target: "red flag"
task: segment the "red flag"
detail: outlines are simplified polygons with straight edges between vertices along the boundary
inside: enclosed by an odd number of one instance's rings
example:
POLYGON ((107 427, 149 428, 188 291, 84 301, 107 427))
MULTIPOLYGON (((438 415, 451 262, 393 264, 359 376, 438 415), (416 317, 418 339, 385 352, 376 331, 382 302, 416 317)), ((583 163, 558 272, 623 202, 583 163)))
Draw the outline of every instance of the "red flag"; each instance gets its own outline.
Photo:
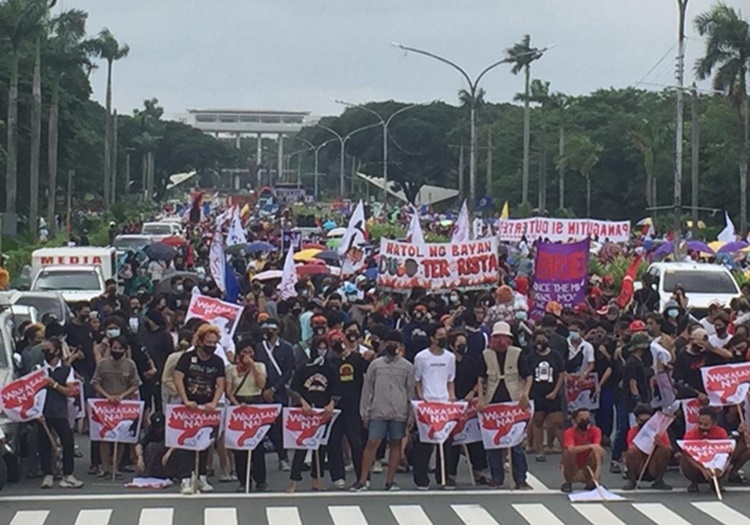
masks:
POLYGON ((621 291, 615 302, 620 309, 626 308, 632 300, 634 295, 634 283, 641 260, 641 256, 637 256, 632 262, 626 273, 621 286, 621 291))

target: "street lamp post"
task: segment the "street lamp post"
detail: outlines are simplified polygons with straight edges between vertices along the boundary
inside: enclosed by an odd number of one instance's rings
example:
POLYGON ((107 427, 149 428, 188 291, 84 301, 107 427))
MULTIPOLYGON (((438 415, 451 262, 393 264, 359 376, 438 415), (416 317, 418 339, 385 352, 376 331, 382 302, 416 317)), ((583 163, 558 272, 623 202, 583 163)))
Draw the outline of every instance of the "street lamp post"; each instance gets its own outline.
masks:
MULTIPOLYGON (((411 52, 425 56, 437 60, 450 66, 459 72, 468 84, 470 99, 470 170, 469 193, 469 208, 473 210, 476 200, 476 167, 477 161, 476 116, 476 109, 477 95, 480 82, 485 75, 492 70, 503 64, 512 62, 513 60, 506 58, 493 63, 480 72, 473 81, 469 75, 464 69, 452 61, 436 54, 423 50, 402 45, 394 42, 392 45, 407 52, 411 52)), ((528 54, 534 54, 545 51, 549 48, 543 48, 542 50, 536 49, 531 50, 528 54)))
POLYGON ((332 133, 339 140, 341 149, 340 154, 340 195, 343 199, 345 192, 345 152, 346 142, 355 134, 360 132, 380 125, 380 123, 377 123, 359 128, 352 131, 345 136, 343 136, 331 128, 317 123, 317 127, 318 127, 332 133))
POLYGON ((383 203, 386 204, 388 197, 388 141, 389 133, 388 128, 393 118, 399 114, 411 109, 419 106, 419 104, 411 104, 401 108, 394 112, 385 120, 379 113, 368 107, 362 104, 355 104, 340 100, 336 100, 336 102, 351 108, 358 108, 366 111, 377 117, 383 127, 383 182, 384 196, 383 203))
POLYGON ((316 146, 311 142, 306 139, 299 137, 294 138, 309 145, 314 151, 314 197, 317 202, 319 194, 319 183, 318 185, 319 177, 319 154, 323 147, 330 143, 334 142, 337 139, 333 138, 328 140, 317 146, 316 146))

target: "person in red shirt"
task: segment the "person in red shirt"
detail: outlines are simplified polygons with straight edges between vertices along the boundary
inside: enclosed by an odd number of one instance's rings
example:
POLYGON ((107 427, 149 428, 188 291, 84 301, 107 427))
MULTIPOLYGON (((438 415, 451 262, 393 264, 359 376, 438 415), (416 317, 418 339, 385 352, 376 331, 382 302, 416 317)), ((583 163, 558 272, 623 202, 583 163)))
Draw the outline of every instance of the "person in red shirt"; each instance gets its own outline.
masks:
POLYGON ((593 490, 601 478, 601 467, 605 452, 601 445, 602 432, 599 428, 591 424, 591 415, 588 409, 580 408, 573 413, 573 426, 565 431, 563 440, 562 469, 564 481, 561 487, 561 491, 567 493, 572 492, 572 484, 578 482, 585 483, 586 490, 593 490))
MULTIPOLYGON (((716 409, 709 407, 705 407, 700 410, 697 427, 686 432, 683 438, 685 440, 724 440, 729 438, 725 429, 717 425, 717 414, 716 409)), ((681 453, 681 469, 683 474, 690 482, 688 489, 688 493, 695 493, 699 492, 699 483, 705 482, 710 483, 713 475, 710 471, 685 453, 681 453)), ((721 473, 716 477, 720 479, 724 473, 721 473)))
MULTIPOLYGON (((635 407, 634 412, 636 420, 636 425, 630 428, 626 437, 626 448, 625 459, 627 467, 628 481, 623 490, 635 490, 638 479, 648 458, 647 454, 640 450, 633 442, 636 436, 641 429, 649 420, 654 413, 648 405, 640 404, 635 407)), ((648 462, 647 468, 643 475, 643 480, 653 482, 651 488, 659 490, 669 490, 673 488, 663 481, 671 456, 672 448, 666 433, 661 434, 654 439, 655 448, 648 462)))

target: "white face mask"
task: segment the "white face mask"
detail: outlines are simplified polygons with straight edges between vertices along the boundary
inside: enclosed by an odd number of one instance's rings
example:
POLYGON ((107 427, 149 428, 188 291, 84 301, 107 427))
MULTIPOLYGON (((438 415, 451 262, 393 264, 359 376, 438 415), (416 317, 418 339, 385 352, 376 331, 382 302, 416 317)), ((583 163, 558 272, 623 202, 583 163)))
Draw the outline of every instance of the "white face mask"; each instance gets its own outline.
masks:
POLYGON ((116 328, 112 329, 108 329, 106 330, 106 334, 107 338, 111 339, 119 337, 121 334, 121 332, 119 328, 116 328))

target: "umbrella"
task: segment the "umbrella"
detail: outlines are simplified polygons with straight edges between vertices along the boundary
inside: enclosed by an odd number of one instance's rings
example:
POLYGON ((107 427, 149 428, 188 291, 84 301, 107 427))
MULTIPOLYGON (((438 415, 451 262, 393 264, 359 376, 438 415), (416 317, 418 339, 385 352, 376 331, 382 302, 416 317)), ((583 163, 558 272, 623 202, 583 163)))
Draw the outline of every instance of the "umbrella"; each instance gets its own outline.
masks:
POLYGON ((251 279, 253 280, 262 281, 278 279, 281 279, 284 273, 280 270, 268 270, 258 274, 251 279))
POLYGON ((653 222, 651 217, 645 217, 636 223, 636 226, 650 226, 654 223, 653 222))
POLYGON ((717 253, 736 253, 744 250, 749 248, 748 243, 741 241, 735 241, 726 244, 719 249, 717 253))
MULTIPOLYGON (((716 253, 709 246, 702 242, 693 240, 686 243, 687 249, 689 250, 707 253, 712 255, 716 253)), ((670 241, 663 244, 658 248, 656 250, 653 255, 656 256, 662 256, 667 255, 673 252, 674 248, 673 242, 670 241)))
POLYGON ((336 228, 329 231, 327 235, 329 238, 334 237, 343 237, 345 234, 347 229, 342 227, 338 228, 336 228))
POLYGON ((373 281, 377 279, 378 273, 378 269, 377 267, 373 267, 368 269, 364 272, 364 274, 368 280, 373 281))
POLYGON ((177 250, 173 247, 160 242, 146 246, 143 250, 150 259, 155 260, 169 261, 175 258, 177 254, 177 250))
POLYGON ((305 262, 310 260, 316 257, 322 251, 317 249, 306 249, 308 250, 303 250, 293 255, 293 257, 295 262, 305 262))
POLYGON ((183 246, 187 243, 186 239, 181 236, 174 235, 167 237, 160 241, 162 243, 174 247, 178 247, 183 246))
POLYGON ((267 242, 261 241, 258 241, 247 244, 245 248, 248 253, 267 252, 276 250, 275 246, 267 242))
POLYGON ((337 226, 337 225, 334 221, 330 220, 327 220, 323 225, 323 229, 327 231, 334 230, 337 226))
POLYGON ((187 280, 191 280, 196 283, 200 282, 201 278, 197 272, 177 272, 165 276, 157 285, 154 291, 154 295, 161 294, 171 294, 178 293, 173 289, 172 283, 175 278, 180 278, 184 281, 187 280))
POLYGON ((326 250, 326 246, 322 244, 316 243, 305 243, 307 244, 303 244, 301 249, 304 250, 309 249, 313 249, 326 250))
POLYGON ((333 250, 338 249, 341 243, 341 239, 339 238, 332 238, 334 239, 329 239, 326 244, 327 244, 328 248, 333 250))
POLYGON ((225 254, 234 255, 240 255, 243 249, 247 253, 249 253, 247 247, 248 249, 248 244, 239 243, 225 248, 225 254))
POLYGON ((340 261, 340 256, 336 251, 330 250, 325 250, 315 255, 315 258, 318 259, 333 261, 340 261))
POLYGON ((307 264, 303 265, 296 266, 296 271, 298 276, 330 275, 331 271, 327 266, 318 264, 307 264))
MULTIPOLYGON (((719 241, 717 241, 719 240, 708 243, 708 246, 717 253, 728 243, 721 241, 719 241)), ((748 245, 745 244, 743 247, 748 245)))

